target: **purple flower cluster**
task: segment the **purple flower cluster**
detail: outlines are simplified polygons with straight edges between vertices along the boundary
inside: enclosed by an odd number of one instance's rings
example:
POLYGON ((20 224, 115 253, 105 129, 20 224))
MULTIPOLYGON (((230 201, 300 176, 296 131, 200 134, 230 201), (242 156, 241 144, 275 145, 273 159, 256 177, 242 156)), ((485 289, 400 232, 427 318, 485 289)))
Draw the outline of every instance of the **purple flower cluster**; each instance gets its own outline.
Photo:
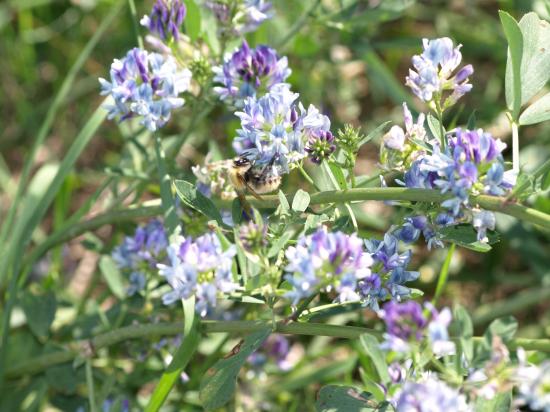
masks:
MULTIPOLYGON (((515 174, 511 171, 505 172, 503 159, 501 153, 506 146, 500 139, 495 139, 488 133, 481 129, 475 130, 456 129, 443 153, 436 144, 431 154, 424 154, 414 161, 404 177, 406 187, 438 189, 443 193, 449 193, 453 196, 441 204, 446 207, 455 218, 463 217, 464 208, 469 208, 469 195, 482 193, 493 195, 502 195, 509 191, 515 183, 515 174)), ((478 231, 479 239, 486 241, 486 230, 494 228, 494 216, 488 211, 481 214, 474 214, 474 225, 478 231)))
POLYGON ((246 33, 254 31, 266 20, 270 19, 273 15, 271 2, 264 0, 238 0, 230 4, 226 1, 222 0, 206 0, 202 3, 206 8, 212 11, 219 25, 219 29, 223 35, 242 35, 246 33))
POLYGON ((429 339, 433 353, 438 357, 455 353, 455 347, 454 342, 450 341, 447 329, 452 319, 450 310, 446 307, 439 313, 431 304, 426 304, 427 314, 420 304, 414 301, 409 301, 401 303, 390 301, 384 305, 383 310, 379 311, 379 316, 384 320, 386 327, 385 339, 382 345, 382 349, 398 352, 407 353, 410 349, 410 343, 419 343, 426 337, 429 339))
POLYGON ((132 295, 144 289, 146 282, 146 273, 155 267, 157 263, 164 261, 166 255, 165 250, 168 245, 167 236, 162 223, 158 220, 152 220, 147 225, 138 227, 133 236, 125 237, 122 243, 113 250, 112 257, 119 269, 128 272, 130 285, 128 289, 128 295, 132 295))
POLYGON ((319 136, 330 129, 330 120, 311 104, 306 111, 302 105, 296 102, 299 95, 290 91, 289 86, 283 83, 273 85, 269 93, 259 98, 250 97, 246 99, 243 110, 235 113, 241 120, 241 128, 237 131, 238 135, 233 142, 233 146, 237 154, 246 156, 258 165, 273 164, 283 173, 288 173, 290 166, 306 157, 305 144, 311 136, 319 136))
POLYGON ((412 61, 415 70, 409 70, 409 75, 406 79, 406 83, 418 97, 424 101, 429 103, 437 100, 443 110, 455 104, 458 99, 471 90, 472 85, 468 83, 468 78, 474 71, 472 65, 467 65, 463 67, 454 75, 453 74, 463 58, 460 52, 461 44, 455 48, 451 39, 447 38, 440 38, 432 40, 423 39, 423 47, 424 49, 422 54, 413 56, 412 61), (451 93, 441 104, 440 100, 444 91, 450 91, 451 93))
POLYGON ((358 282, 358 288, 361 296, 361 300, 369 307, 375 310, 379 309, 378 301, 383 301, 391 298, 399 301, 410 296, 410 289, 403 284, 415 280, 419 277, 419 273, 414 271, 408 271, 407 267, 410 262, 413 253, 410 249, 403 252, 399 252, 399 240, 393 233, 387 232, 382 240, 374 239, 370 239, 365 241, 366 250, 370 253, 373 259, 372 274, 358 282))
POLYGON ((335 140, 333 134, 328 130, 320 130, 311 134, 306 144, 305 149, 311 161, 317 164, 320 164, 324 160, 329 158, 332 153, 336 150, 335 140))
POLYGON ((320 291, 329 292, 336 291, 338 296, 336 300, 340 302, 357 301, 361 299, 357 286, 359 280, 367 278, 371 275, 371 266, 373 262, 371 255, 364 250, 362 240, 354 234, 348 235, 341 232, 328 232, 327 228, 323 226, 311 235, 303 236, 298 239, 296 246, 289 247, 286 252, 288 263, 285 270, 288 274, 284 277, 293 288, 285 296, 291 299, 295 305, 302 299, 306 298, 320 291))
POLYGON ((137 47, 128 52, 125 58, 121 60, 115 59, 111 66, 110 72, 111 82, 99 77, 102 95, 111 95, 114 101, 114 105, 107 105, 108 118, 118 117, 121 121, 139 115, 142 119, 140 123, 151 131, 155 131, 165 125, 169 119, 172 110, 183 105, 185 100, 178 96, 190 87, 191 73, 188 69, 180 69, 173 57, 148 52, 137 47))
POLYGON ((177 236, 168 248, 169 264, 158 264, 159 274, 165 278, 173 290, 162 296, 163 304, 169 305, 179 300, 188 298, 195 294, 197 301, 195 306, 198 313, 204 317, 209 309, 216 306, 216 300, 218 295, 232 292, 239 286, 233 279, 232 269, 233 257, 236 253, 236 249, 234 245, 224 251, 217 236, 209 233, 195 239, 177 236))
POLYGON ((180 28, 183 23, 186 13, 186 7, 182 0, 157 0, 152 9, 150 15, 145 15, 140 21, 141 25, 145 27, 153 34, 158 36, 161 40, 166 41, 173 39, 177 41, 180 36, 180 28))
POLYGON ((222 85, 214 87, 214 91, 219 95, 221 99, 236 107, 242 107, 247 97, 254 97, 258 94, 262 95, 270 90, 273 85, 283 82, 290 75, 291 71, 288 67, 288 61, 286 57, 279 57, 274 49, 261 45, 253 49, 248 46, 247 42, 243 41, 242 45, 232 54, 227 55, 222 66, 213 67, 214 81, 222 85))
POLYGON ((467 403, 465 396, 459 393, 459 391, 450 387, 445 383, 437 379, 435 375, 430 374, 417 382, 406 382, 394 398, 392 402, 397 412, 425 412, 442 411, 465 412, 473 410, 467 403))

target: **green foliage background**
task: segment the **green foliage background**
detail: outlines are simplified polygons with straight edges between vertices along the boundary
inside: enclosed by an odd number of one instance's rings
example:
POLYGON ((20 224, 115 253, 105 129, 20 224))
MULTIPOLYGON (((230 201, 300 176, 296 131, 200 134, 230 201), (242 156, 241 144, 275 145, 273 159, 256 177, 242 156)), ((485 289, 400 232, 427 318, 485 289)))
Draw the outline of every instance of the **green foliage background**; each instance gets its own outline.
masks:
MULTIPOLYGON (((517 18, 534 9, 541 18, 549 19, 550 7, 546 1, 430 1, 274 0, 276 16, 248 38, 252 44, 267 43, 287 55, 293 71, 290 82, 303 101, 321 107, 333 120, 333 131, 349 122, 368 132, 387 120, 402 123, 401 102, 406 101, 417 110, 424 110, 403 84, 411 56, 420 50, 421 38, 449 36, 462 45, 463 61, 474 65, 473 90, 446 116, 453 124, 467 124, 471 110, 475 109, 476 126, 488 129, 511 146, 511 135, 505 113, 504 80, 507 45, 496 10, 503 9, 517 18)), ((42 144, 38 148, 32 184, 37 195, 45 191, 72 143, 101 102, 97 77, 107 77, 111 61, 136 45, 133 17, 124 1, 72 0, 16 0, 0 3, 0 219, 13 203, 25 159, 35 141, 55 97, 82 51, 116 6, 122 5, 95 47, 87 55, 62 101, 42 144)), ((65 246, 57 246, 34 264, 20 295, 6 357, 7 363, 14 364, 40 353, 55 341, 71 340, 111 328, 128 308, 110 303, 111 295, 100 275, 100 264, 92 256, 109 251, 132 226, 130 222, 116 222, 85 234, 65 246), (44 326, 53 307, 60 313, 79 314, 78 323, 54 330, 55 340, 44 326), (41 316, 19 327, 17 315, 27 307, 41 316)), ((476 335, 497 316, 514 315, 519 322, 518 336, 537 338, 550 335, 550 235, 508 217, 498 216, 499 241, 488 254, 477 254, 460 248, 450 268, 450 283, 440 303, 445 304, 462 303, 473 316, 476 335)), ((17 251, 22 260, 75 212, 99 186, 106 175, 113 176, 113 194, 123 190, 131 181, 148 182, 137 195, 144 199, 158 197, 157 178, 146 171, 151 159, 142 153, 142 144, 128 125, 104 122, 76 163, 76 168, 64 179, 43 220, 33 232, 29 248, 17 251)), ((301 339, 308 352, 295 371, 261 389, 243 388, 244 394, 261 393, 285 410, 302 410, 303 404, 312 409, 320 383, 350 383, 357 358, 343 341, 327 348, 327 338, 301 339)), ((0 400, 0 410, 41 410, 47 395, 60 410, 74 410, 84 402, 84 368, 75 375, 67 372, 70 364, 51 368, 37 379, 7 383, 11 395, 0 400)), ((170 167, 171 176, 189 177, 189 166, 202 162, 208 150, 215 150, 225 158, 233 156, 230 146, 238 122, 218 106, 206 121, 197 121, 181 153, 170 167)), ((119 381, 128 394, 157 380, 163 365, 158 361, 134 365, 134 372, 125 377, 123 371, 136 355, 130 345, 111 353, 121 355, 117 374, 105 378, 99 397, 108 395, 119 381)), ((550 122, 520 129, 521 166, 529 172, 550 156, 550 122)), ((435 279, 445 257, 445 251, 428 252, 419 245, 413 265, 421 269, 421 278, 415 286, 429 294, 435 287, 435 279)), ((364 234, 381 234, 390 224, 394 210, 371 201, 359 216, 364 234)), ((376 167, 378 148, 376 140, 366 145, 359 156, 357 174, 368 174, 376 167)), ((191 122, 191 106, 176 113, 165 134, 176 134, 191 122)), ((547 192, 527 200, 538 209, 550 214, 550 200, 547 192)), ((196 388, 204 365, 192 364, 188 373, 191 378, 190 387, 196 388)), ((214 339, 203 343, 202 354, 216 353, 224 346, 214 339)), ((149 11, 152 2, 136 2, 138 17, 149 11)), ((0 278, 3 311, 6 305, 6 279, 0 278)), ((110 200, 108 196, 98 199, 97 211, 110 200)), ((196 405, 198 401, 191 391, 185 402, 196 405)), ((363 314, 344 314, 343 322, 363 314)), ((116 355, 105 359, 115 363, 116 355)))

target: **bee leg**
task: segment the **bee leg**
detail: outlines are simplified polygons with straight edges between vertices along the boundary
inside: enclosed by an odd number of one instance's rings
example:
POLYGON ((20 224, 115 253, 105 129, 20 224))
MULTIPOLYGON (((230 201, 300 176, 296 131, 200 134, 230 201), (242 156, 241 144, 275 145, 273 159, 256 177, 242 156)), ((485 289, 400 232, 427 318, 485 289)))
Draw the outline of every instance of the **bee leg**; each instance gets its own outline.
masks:
POLYGON ((257 199, 261 201, 265 200, 251 187, 248 183, 246 183, 246 187, 249 192, 257 199))
POLYGON ((242 207, 245 217, 249 219, 253 216, 252 207, 242 192, 237 192, 238 197, 242 207))

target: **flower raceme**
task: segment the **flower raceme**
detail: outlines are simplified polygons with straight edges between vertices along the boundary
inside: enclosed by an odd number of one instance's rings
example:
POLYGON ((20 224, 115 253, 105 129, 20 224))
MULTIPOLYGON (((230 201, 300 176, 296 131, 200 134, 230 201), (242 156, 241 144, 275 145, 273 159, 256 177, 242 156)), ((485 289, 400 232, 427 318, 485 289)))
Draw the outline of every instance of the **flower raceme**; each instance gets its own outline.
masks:
POLYGON ((149 222, 147 225, 138 227, 135 231, 134 235, 125 237, 121 245, 115 248, 112 253, 112 257, 119 269, 129 274, 129 281, 130 285, 127 291, 128 295, 132 295, 144 289, 146 284, 146 273, 155 267, 157 263, 163 262, 166 257, 165 251, 168 244, 167 236, 163 225, 161 221, 155 219, 149 222))
POLYGON ((203 318, 207 314, 209 309, 215 307, 218 295, 234 292, 238 285, 233 279, 232 268, 233 256, 237 253, 234 245, 224 251, 217 236, 209 233, 195 239, 188 237, 176 236, 168 248, 168 264, 158 264, 159 274, 164 277, 173 290, 162 296, 163 303, 168 305, 182 299, 186 299, 194 295, 196 296, 196 310, 203 318))
POLYGON ((445 308, 439 313, 431 304, 427 303, 424 310, 420 304, 411 300, 403 303, 392 301, 385 304, 382 310, 379 311, 379 316, 384 320, 386 327, 385 339, 382 345, 383 349, 401 353, 407 353, 411 351, 411 344, 420 344, 423 340, 427 338, 431 344, 431 348, 435 356, 439 357, 445 355, 455 354, 455 345, 449 338, 447 329, 452 319, 451 313, 449 309, 445 308))
POLYGON ((188 69, 179 67, 173 57, 148 52, 138 48, 134 48, 121 60, 115 59, 111 66, 110 72, 111 82, 100 77, 101 95, 110 95, 114 101, 114 105, 107 105, 108 118, 117 118, 121 121, 137 116, 141 118, 140 123, 151 131, 155 131, 165 125, 170 118, 171 111, 184 105, 184 99, 179 96, 190 88, 191 73, 188 69))
MULTIPOLYGON (((515 175, 513 171, 504 172, 504 161, 501 153, 506 146, 500 139, 495 139, 488 133, 481 129, 475 130, 456 129, 448 141, 447 147, 442 152, 438 145, 434 143, 432 152, 419 155, 404 175, 404 182, 407 187, 437 189, 444 193, 450 193, 452 197, 441 204, 456 219, 468 218, 464 213, 472 207, 469 202, 470 195, 485 194, 500 196, 510 191, 515 183, 515 175)), ((473 215, 474 226, 478 232, 478 240, 487 242, 486 229, 494 229, 494 215, 490 212, 474 210, 473 215)))
POLYGON ((269 93, 259 98, 251 97, 246 99, 242 111, 234 113, 241 119, 241 129, 237 130, 238 136, 234 139, 233 146, 238 155, 246 156, 258 165, 272 164, 282 173, 288 173, 291 166, 306 157, 305 145, 310 137, 329 131, 330 127, 330 121, 328 117, 322 114, 311 104, 306 111, 301 103, 296 103, 299 95, 292 92, 287 84, 280 83, 273 86, 269 93))
POLYGON ((400 300, 410 295, 410 290, 402 284, 415 279, 419 274, 405 270, 410 258, 410 251, 400 254, 396 251, 398 240, 388 233, 383 241, 373 240, 365 242, 354 234, 348 235, 341 232, 328 232, 327 227, 322 227, 312 234, 300 237, 296 246, 289 247, 286 252, 287 262, 285 279, 293 288, 285 295, 296 305, 300 300, 320 292, 336 292, 338 302, 361 302, 372 309, 378 309, 378 302, 392 298, 400 300))
POLYGON ((455 104, 463 95, 471 90, 472 85, 468 83, 468 78, 473 72, 473 68, 470 64, 463 67, 453 76, 462 59, 462 55, 460 51, 461 45, 454 47, 452 40, 446 37, 432 40, 423 39, 423 53, 412 58, 414 69, 409 70, 409 75, 406 79, 406 84, 419 98, 428 103, 434 103, 443 110, 455 104), (444 101, 440 101, 444 92, 451 92, 444 101))
POLYGON ((226 54, 223 65, 212 68, 215 82, 222 85, 214 87, 214 91, 219 95, 220 99, 236 107, 243 107, 246 97, 255 97, 269 91, 273 85, 284 82, 291 73, 286 56, 279 57, 275 50, 269 47, 261 45, 251 50, 246 41, 243 41, 242 45, 231 54, 226 54))
POLYGON ((360 297, 357 291, 357 280, 368 277, 371 273, 370 267, 373 262, 371 255, 365 252, 362 240, 355 235, 348 235, 341 232, 328 232, 327 227, 321 227, 313 234, 299 238, 296 246, 289 247, 286 252, 288 263, 285 269, 288 274, 284 277, 293 288, 285 297, 292 299, 294 306, 302 299, 315 294, 320 290, 327 292, 336 291, 338 295, 337 300, 341 302, 352 301, 358 301, 360 297))
POLYGON ((182 0, 157 0, 152 9, 150 15, 145 15, 140 21, 141 25, 145 27, 153 34, 157 36, 163 41, 168 41, 172 39, 177 41, 180 36, 180 29, 186 14, 186 7, 182 0))

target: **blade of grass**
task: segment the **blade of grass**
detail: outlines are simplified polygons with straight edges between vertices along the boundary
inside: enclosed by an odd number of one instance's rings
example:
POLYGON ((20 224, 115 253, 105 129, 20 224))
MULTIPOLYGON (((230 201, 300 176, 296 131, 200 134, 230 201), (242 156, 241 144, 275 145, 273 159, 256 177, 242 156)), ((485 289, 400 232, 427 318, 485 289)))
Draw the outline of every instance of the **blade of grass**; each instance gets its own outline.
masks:
POLYGON ((436 306, 438 300, 441 295, 442 294, 447 282, 449 269, 450 265, 455 249, 456 245, 452 243, 449 249, 445 260, 442 267, 439 275, 435 293, 431 303, 436 306))
POLYGON ((139 20, 137 16, 136 8, 134 0, 128 0, 129 10, 130 8, 130 13, 132 17, 132 22, 137 41, 139 49, 143 49, 144 47, 144 43, 139 31, 139 27, 137 23, 139 20))
MULTIPOLYGON (((0 245, 5 246, 1 249, 6 250, 5 245, 7 238, 11 232, 12 226, 23 192, 26 187, 36 154, 39 148, 43 143, 54 121, 58 111, 67 97, 72 88, 76 76, 103 35, 125 3, 120 0, 111 10, 85 46, 66 76, 45 117, 25 162, 18 184, 18 188, 12 204, 4 221, 2 227, 0 234, 0 245)), ((0 272, 0 280, 2 276, 2 272, 0 272)))
POLYGON ((144 412, 156 412, 162 407, 174 385, 195 352, 199 342, 198 324, 194 323, 190 329, 189 334, 185 335, 181 344, 174 355, 172 360, 166 371, 162 375, 153 393, 144 412))
POLYGON ((157 169, 160 180, 160 188, 162 204, 162 208, 164 213, 164 225, 166 228, 168 233, 173 233, 177 226, 179 220, 175 208, 175 203, 171 187, 171 179, 168 173, 166 165, 166 159, 161 140, 159 136, 155 136, 155 148, 157 164, 157 169))
POLYGON ((93 372, 91 363, 91 359, 87 359, 85 363, 87 387, 88 389, 88 396, 90 407, 90 412, 97 412, 97 407, 95 399, 95 393, 93 379, 93 372))
POLYGON ((0 385, 2 380, 9 330, 9 326, 11 314, 16 298, 19 272, 22 266, 22 259, 15 259, 26 247, 30 240, 32 233, 44 216, 63 182, 72 169, 76 161, 95 133, 106 116, 106 112, 102 107, 98 107, 75 139, 65 157, 61 163, 57 173, 47 191, 25 215, 18 219, 13 231, 13 235, 6 254, 0 264, 0 285, 9 279, 8 291, 4 301, 7 302, 3 311, 0 332, 1 339, 0 344, 0 385), (7 276, 10 268, 12 269, 11 276, 7 276))

